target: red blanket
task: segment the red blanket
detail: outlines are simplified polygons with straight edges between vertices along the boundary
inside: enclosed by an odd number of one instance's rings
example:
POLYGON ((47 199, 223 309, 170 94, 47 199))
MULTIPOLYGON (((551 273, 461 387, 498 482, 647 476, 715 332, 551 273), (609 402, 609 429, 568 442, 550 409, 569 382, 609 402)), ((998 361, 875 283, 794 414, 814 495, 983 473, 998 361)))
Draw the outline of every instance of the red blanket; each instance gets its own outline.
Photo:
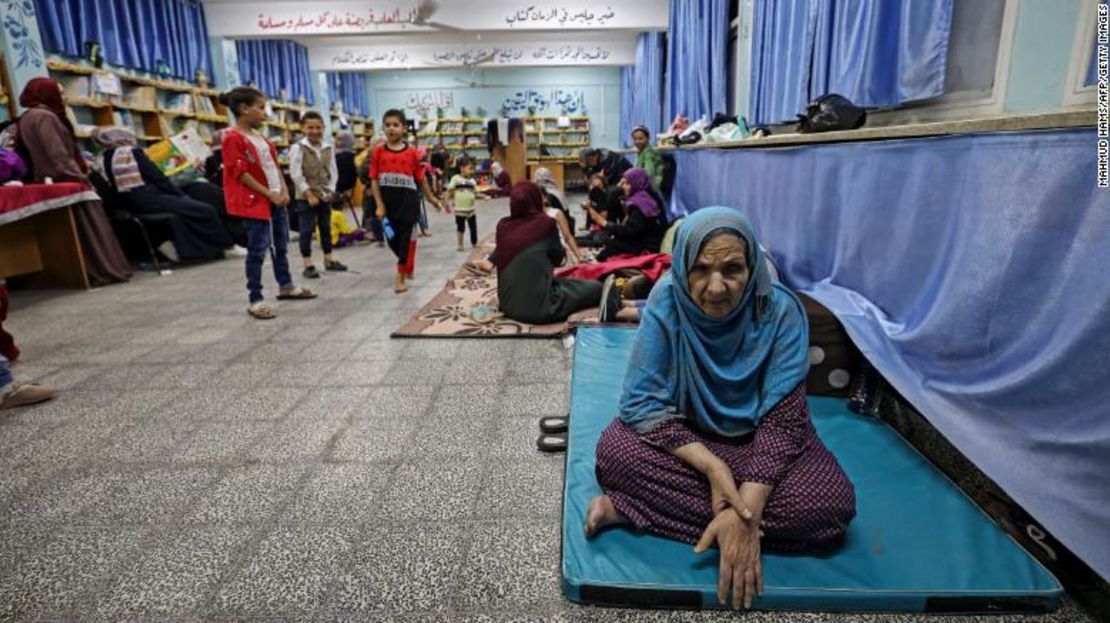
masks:
POLYGON ((40 212, 87 201, 100 199, 88 185, 66 182, 49 185, 43 184, 28 184, 20 186, 0 186, 0 225, 32 216, 40 212))
POLYGON ((590 280, 600 280, 612 273, 626 269, 639 269, 645 276, 653 281, 657 281, 665 271, 669 270, 671 265, 671 254, 646 254, 637 256, 625 255, 615 257, 605 262, 589 263, 580 264, 576 266, 560 268, 555 271, 555 277, 569 277, 590 280))

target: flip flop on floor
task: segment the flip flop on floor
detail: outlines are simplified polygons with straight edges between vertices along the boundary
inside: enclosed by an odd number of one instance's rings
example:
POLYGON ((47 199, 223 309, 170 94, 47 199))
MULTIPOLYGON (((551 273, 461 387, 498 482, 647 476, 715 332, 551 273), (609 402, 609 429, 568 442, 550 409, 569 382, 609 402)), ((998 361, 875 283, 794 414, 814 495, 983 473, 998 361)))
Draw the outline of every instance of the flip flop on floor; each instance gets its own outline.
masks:
POLYGON ((565 433, 558 433, 556 434, 541 434, 537 441, 537 446, 540 451, 550 453, 554 453, 565 452, 567 448, 567 437, 565 433))
POLYGON ((261 320, 266 320, 275 318, 276 316, 272 309, 267 305, 263 303, 255 303, 250 306, 247 311, 253 318, 261 320))
POLYGON ((317 294, 306 288, 301 287, 297 287, 290 290, 280 292, 276 298, 282 300, 302 300, 313 299, 317 297, 317 294))
POLYGON ((548 434, 566 433, 568 427, 568 416, 553 416, 541 418, 539 425, 541 432, 548 434))

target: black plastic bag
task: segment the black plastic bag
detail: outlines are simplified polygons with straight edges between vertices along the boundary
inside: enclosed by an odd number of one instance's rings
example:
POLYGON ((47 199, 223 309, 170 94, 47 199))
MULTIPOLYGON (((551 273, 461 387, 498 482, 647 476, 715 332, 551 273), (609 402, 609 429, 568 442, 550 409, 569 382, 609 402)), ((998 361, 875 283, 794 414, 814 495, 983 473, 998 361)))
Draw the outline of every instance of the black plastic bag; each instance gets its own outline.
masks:
POLYGON ((797 131, 801 133, 813 133, 831 131, 856 129, 863 126, 866 121, 866 111, 862 108, 855 105, 845 97, 834 93, 824 95, 807 105, 804 114, 798 114, 797 131))

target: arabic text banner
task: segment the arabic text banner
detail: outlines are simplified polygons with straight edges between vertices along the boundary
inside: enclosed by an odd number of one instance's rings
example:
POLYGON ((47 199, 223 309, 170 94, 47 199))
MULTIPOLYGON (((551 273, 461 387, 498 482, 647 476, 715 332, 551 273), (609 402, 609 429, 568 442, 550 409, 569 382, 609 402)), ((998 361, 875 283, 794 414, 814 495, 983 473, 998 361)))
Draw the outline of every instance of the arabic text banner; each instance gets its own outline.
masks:
MULTIPOLYGON (((338 0, 329 3, 283 2, 252 3, 206 2, 204 6, 210 35, 228 37, 251 36, 279 36, 318 34, 342 34, 437 31, 435 26, 417 26, 412 23, 420 16, 418 0, 338 0)), ((559 2, 501 3, 441 2, 431 13, 422 16, 424 20, 460 29, 489 31, 594 30, 624 29, 641 31, 667 30, 669 0, 613 0, 603 3, 586 0, 568 0, 559 2)))

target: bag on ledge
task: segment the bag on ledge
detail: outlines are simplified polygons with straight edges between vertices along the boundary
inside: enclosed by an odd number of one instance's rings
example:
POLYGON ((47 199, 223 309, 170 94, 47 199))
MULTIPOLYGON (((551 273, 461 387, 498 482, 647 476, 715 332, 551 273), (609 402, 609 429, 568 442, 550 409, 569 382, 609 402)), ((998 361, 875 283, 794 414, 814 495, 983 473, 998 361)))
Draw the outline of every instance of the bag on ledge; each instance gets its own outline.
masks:
POLYGON ((866 121, 866 111, 862 108, 855 105, 845 97, 834 93, 821 96, 807 106, 803 114, 797 115, 797 132, 802 133, 813 133, 831 131, 856 129, 863 126, 866 121))

